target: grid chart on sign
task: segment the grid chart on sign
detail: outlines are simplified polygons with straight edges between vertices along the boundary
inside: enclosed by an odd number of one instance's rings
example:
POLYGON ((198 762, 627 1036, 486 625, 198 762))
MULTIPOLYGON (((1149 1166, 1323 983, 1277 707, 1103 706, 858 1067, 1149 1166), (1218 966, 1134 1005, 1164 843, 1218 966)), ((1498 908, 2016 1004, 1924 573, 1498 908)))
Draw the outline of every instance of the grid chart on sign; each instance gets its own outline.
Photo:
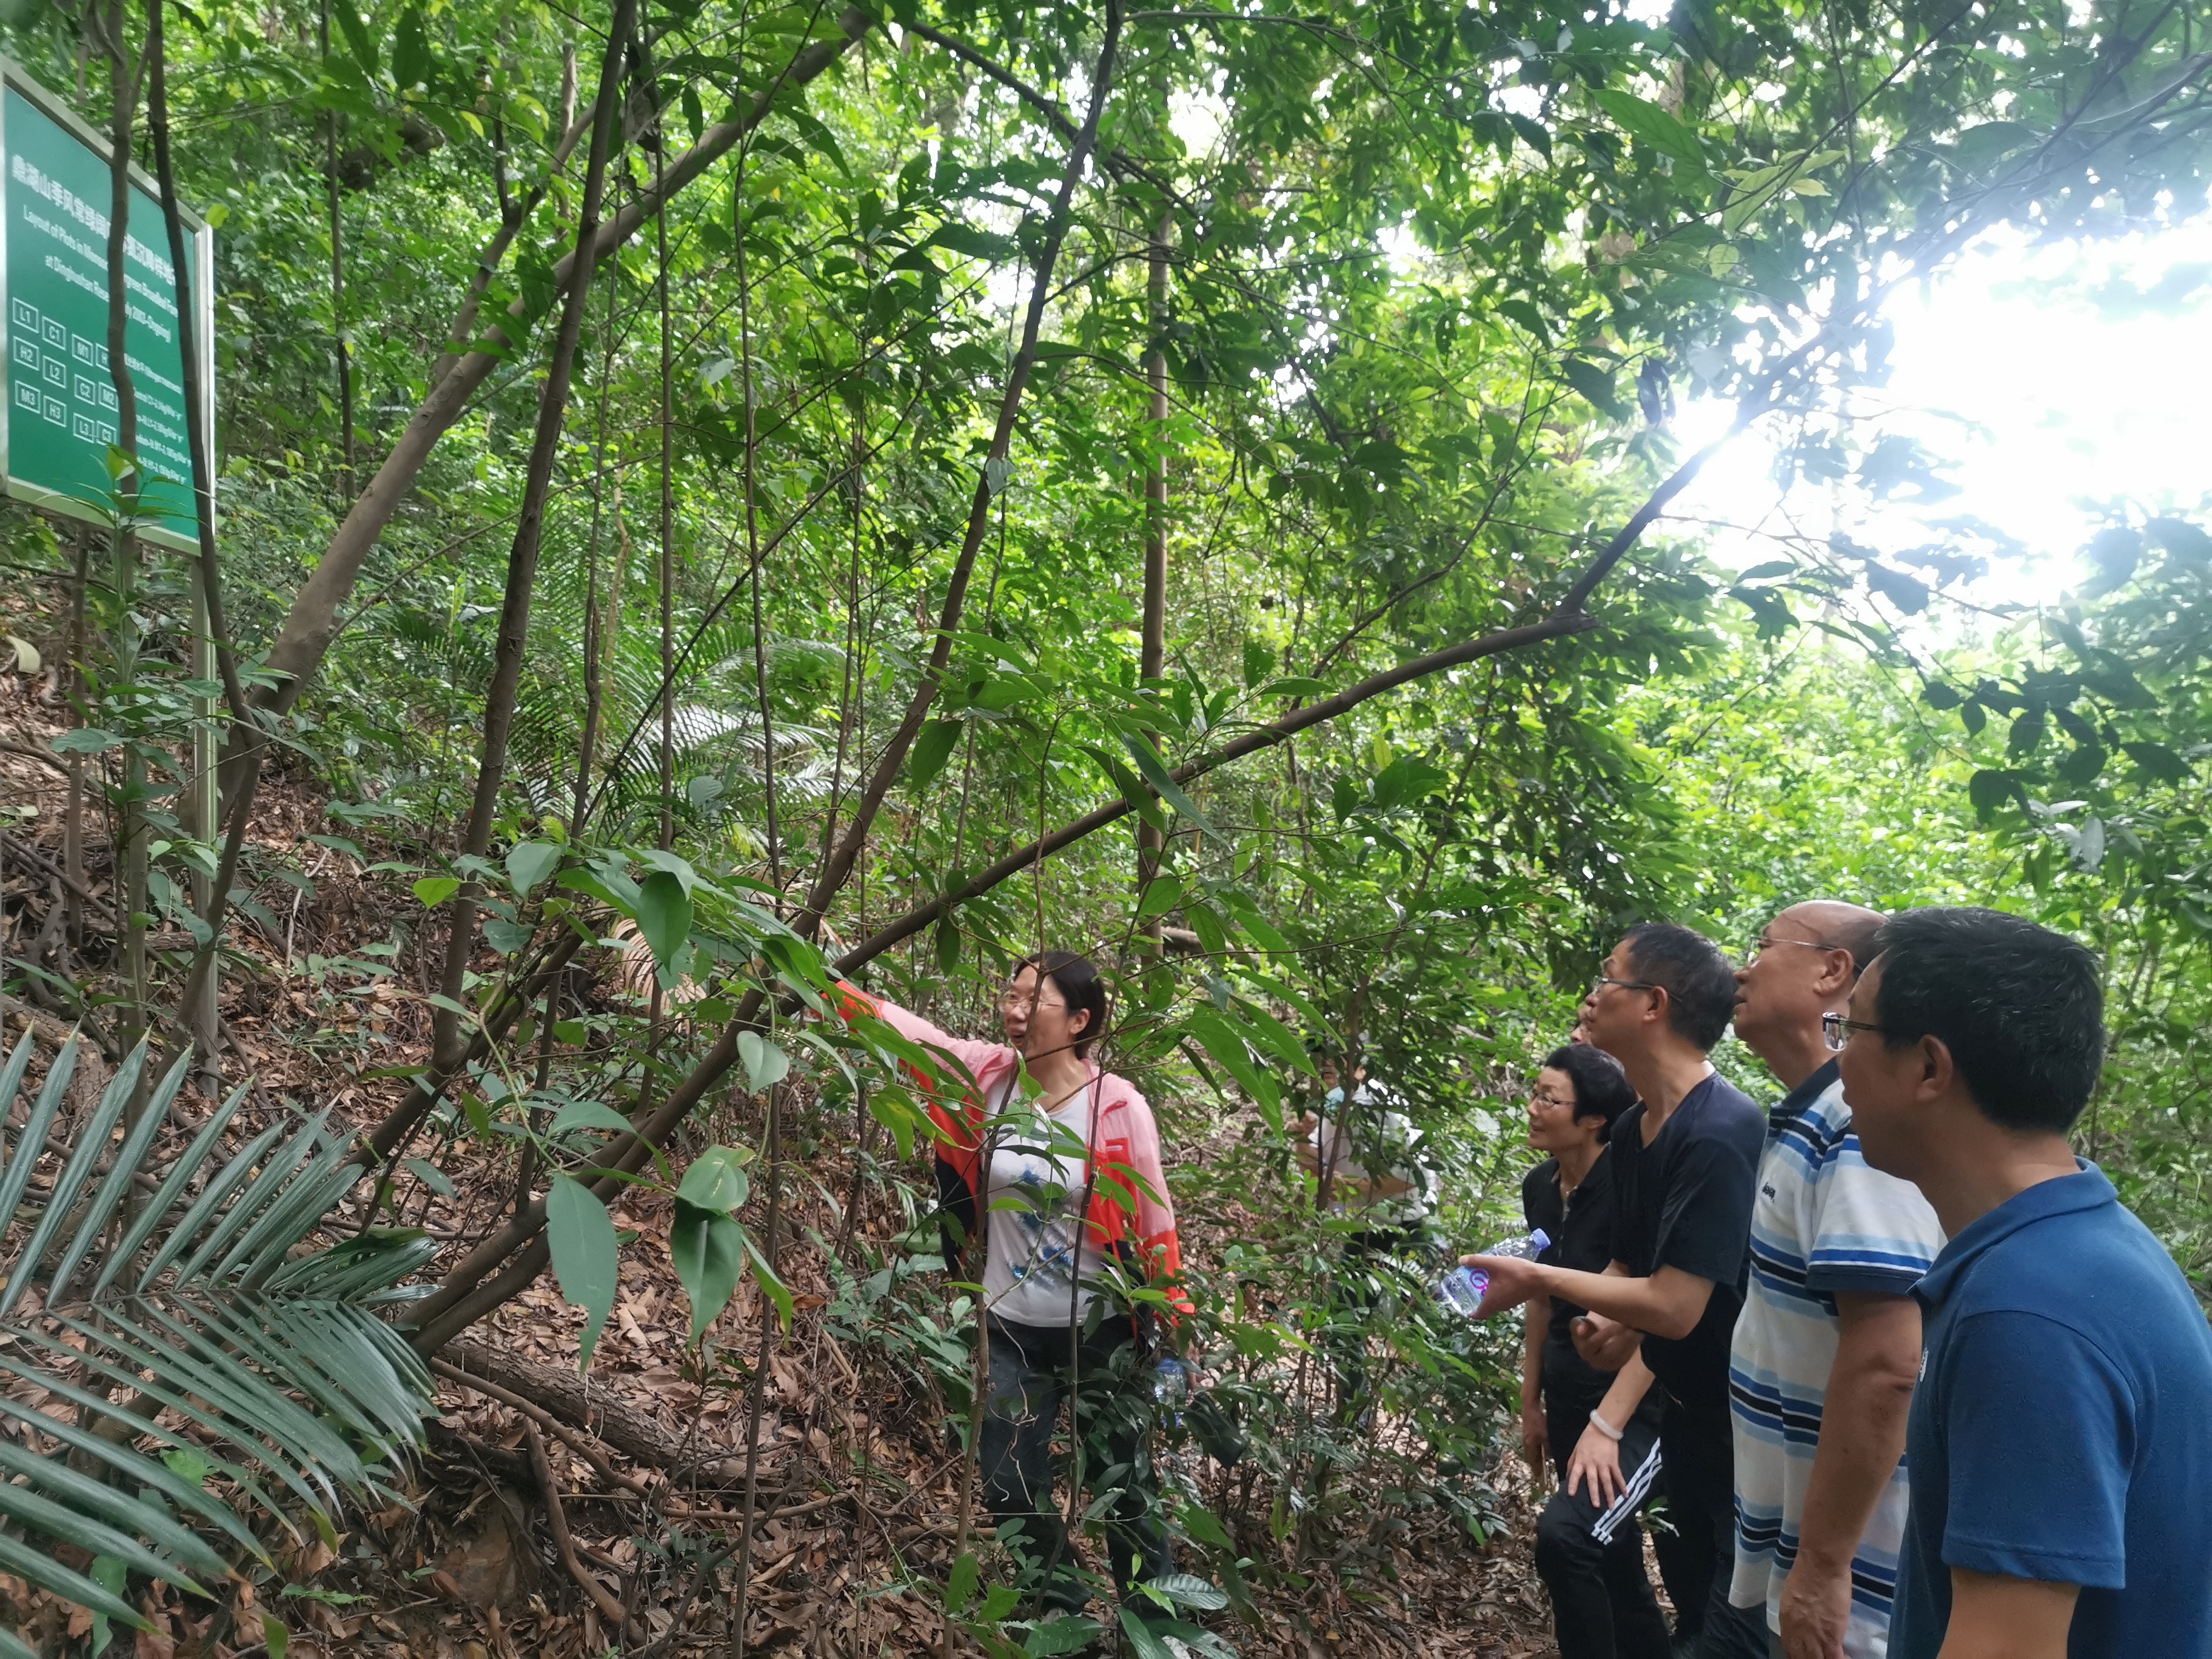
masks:
POLYGON ((117 438, 117 396, 112 381, 110 355, 106 344, 74 332, 26 301, 15 299, 10 303, 11 378, 15 406, 69 432, 81 441, 112 445, 117 438))

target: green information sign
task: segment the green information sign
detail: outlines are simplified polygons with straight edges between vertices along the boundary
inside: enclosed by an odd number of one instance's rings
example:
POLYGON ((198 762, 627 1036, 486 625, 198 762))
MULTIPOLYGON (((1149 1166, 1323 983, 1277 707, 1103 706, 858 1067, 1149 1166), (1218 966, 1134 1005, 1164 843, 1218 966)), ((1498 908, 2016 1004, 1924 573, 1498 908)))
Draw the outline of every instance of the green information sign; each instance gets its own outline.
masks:
MULTIPOLYGON (((13 63, 0 58, 0 307, 7 324, 0 378, 7 408, 0 461, 9 495, 50 511, 105 521, 111 483, 106 458, 118 439, 117 393, 108 346, 107 252, 112 185, 107 143, 13 63)), ((137 452, 148 479, 141 495, 142 537, 185 550, 197 545, 177 289, 156 184, 135 167, 125 241, 126 358, 137 412, 137 452)), ((211 233, 196 216, 185 213, 202 386, 212 415, 211 233)))

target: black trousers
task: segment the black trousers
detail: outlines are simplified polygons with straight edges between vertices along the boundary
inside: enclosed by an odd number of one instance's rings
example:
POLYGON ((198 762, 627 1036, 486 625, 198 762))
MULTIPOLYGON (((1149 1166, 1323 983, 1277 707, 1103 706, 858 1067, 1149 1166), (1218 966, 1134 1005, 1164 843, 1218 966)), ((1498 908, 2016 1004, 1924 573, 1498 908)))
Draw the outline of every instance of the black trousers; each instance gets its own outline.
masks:
POLYGON ((1569 1462, 1596 1401, 1559 1397, 1547 1392, 1547 1426, 1559 1482, 1537 1522, 1535 1560, 1553 1607, 1557 1644, 1562 1659, 1669 1659, 1668 1629, 1645 1570, 1638 1510, 1650 1495, 1662 1462, 1656 1412, 1639 1411, 1625 1428, 1619 1452, 1626 1488, 1610 1506, 1595 1500, 1588 1481, 1576 1495, 1565 1491, 1569 1462))
POLYGON ((991 1318, 988 1322, 989 1379, 979 1448, 982 1492, 1002 1542, 1021 1564, 1024 1588, 1041 1591, 1045 1607, 1079 1613, 1091 1601, 1053 1494, 1054 1473, 1051 1448, 1063 1406, 1072 1399, 1083 1477, 1097 1493, 1115 1492, 1105 1528, 1113 1580, 1121 1591, 1172 1570, 1148 1448, 1155 1407, 1146 1389, 1149 1378, 1133 1372, 1133 1339, 1127 1318, 1109 1315, 1096 1333, 1080 1342, 1067 1327, 1040 1328, 991 1318))
POLYGON ((1668 1410, 1661 1429, 1667 1518, 1675 1535, 1662 1559, 1668 1586, 1678 1608, 1678 1637, 1698 1634, 1700 1659, 1769 1659, 1770 1644, 1764 1607, 1738 1608, 1729 1601, 1735 1559, 1735 1522, 1733 1480, 1733 1431, 1728 1410, 1691 1412, 1674 1403, 1668 1410))

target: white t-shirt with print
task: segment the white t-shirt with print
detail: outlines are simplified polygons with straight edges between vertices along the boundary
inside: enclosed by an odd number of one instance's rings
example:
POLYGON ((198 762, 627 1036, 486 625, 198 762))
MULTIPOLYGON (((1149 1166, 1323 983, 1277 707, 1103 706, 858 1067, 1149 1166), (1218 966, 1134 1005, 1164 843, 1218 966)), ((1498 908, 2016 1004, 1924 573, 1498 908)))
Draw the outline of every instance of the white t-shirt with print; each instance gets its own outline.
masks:
POLYGON ((1084 1318, 1100 1279, 1104 1261, 1085 1228, 1086 1164, 1096 1085, 1088 1085, 1045 1115, 1030 1102, 1003 1097, 988 1124, 990 1168, 986 1201, 988 1250, 982 1278, 988 1309, 1000 1319, 1034 1327, 1063 1327, 1084 1318))

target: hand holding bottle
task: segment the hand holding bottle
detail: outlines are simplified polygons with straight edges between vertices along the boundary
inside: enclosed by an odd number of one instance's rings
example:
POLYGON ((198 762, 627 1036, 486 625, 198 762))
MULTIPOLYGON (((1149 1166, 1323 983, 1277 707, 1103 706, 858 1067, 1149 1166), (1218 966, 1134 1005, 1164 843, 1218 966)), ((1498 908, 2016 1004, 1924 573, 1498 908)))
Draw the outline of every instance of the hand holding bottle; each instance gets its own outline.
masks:
POLYGON ((1435 1285, 1437 1298, 1445 1306, 1468 1318, 1484 1318, 1527 1300, 1540 1290, 1526 1269, 1552 1243, 1543 1229, 1503 1240, 1483 1253, 1461 1257, 1461 1265, 1445 1274, 1435 1285))

